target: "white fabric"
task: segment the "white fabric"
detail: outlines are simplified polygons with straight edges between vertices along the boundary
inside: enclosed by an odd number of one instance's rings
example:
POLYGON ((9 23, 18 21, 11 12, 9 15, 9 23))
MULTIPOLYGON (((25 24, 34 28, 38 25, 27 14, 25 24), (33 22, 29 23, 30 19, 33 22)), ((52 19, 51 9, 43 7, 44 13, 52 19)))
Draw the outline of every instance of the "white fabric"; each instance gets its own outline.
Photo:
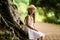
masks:
POLYGON ((27 27, 25 27, 24 30, 25 31, 28 33, 29 37, 29 39, 35 39, 46 36, 41 32, 38 32, 27 27))
MULTIPOLYGON (((44 33, 38 32, 36 31, 29 28, 30 27, 25 26, 24 28, 24 32, 25 31, 28 33, 29 37, 29 39, 33 39, 36 40, 36 39, 46 35, 42 34, 44 33)), ((29 25, 33 27, 33 19, 32 17, 29 21, 29 25)))

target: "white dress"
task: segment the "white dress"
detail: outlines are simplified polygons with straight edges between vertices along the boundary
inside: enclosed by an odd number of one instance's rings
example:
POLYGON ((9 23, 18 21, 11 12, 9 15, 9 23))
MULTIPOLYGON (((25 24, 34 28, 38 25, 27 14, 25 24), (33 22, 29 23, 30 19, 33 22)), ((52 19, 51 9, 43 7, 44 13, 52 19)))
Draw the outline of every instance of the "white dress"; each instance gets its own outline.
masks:
MULTIPOLYGON (((36 31, 31 29, 25 25, 24 30, 27 34, 28 32, 29 39, 32 40, 38 40, 36 39, 46 35, 42 34, 44 33, 38 32, 36 31)), ((33 27, 33 18, 31 17, 29 21, 29 25, 33 27)))

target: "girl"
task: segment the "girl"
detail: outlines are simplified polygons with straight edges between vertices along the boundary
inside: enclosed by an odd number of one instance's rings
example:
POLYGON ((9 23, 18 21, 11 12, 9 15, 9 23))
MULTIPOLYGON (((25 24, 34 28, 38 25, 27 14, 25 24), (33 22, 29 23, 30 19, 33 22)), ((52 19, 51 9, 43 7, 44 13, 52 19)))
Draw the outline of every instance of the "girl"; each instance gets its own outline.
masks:
MULTIPOLYGON (((41 40, 39 39, 44 40, 44 37, 45 35, 37 30, 37 29, 34 28, 34 23, 33 19, 34 15, 32 14, 35 14, 36 8, 34 5, 31 5, 27 8, 28 14, 25 18, 25 25, 24 30, 28 33, 29 37, 28 35, 29 39, 30 40, 41 40)), ((34 17, 34 19, 35 19, 35 18, 34 17)))

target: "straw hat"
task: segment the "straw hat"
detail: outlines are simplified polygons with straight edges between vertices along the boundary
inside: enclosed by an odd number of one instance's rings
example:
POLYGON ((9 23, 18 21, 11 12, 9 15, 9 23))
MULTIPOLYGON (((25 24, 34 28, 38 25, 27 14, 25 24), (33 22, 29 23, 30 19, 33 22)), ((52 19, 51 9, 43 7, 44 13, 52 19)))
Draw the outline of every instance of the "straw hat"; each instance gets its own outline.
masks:
POLYGON ((32 9, 32 10, 36 10, 36 7, 33 5, 29 5, 31 6, 28 6, 27 10, 32 9))

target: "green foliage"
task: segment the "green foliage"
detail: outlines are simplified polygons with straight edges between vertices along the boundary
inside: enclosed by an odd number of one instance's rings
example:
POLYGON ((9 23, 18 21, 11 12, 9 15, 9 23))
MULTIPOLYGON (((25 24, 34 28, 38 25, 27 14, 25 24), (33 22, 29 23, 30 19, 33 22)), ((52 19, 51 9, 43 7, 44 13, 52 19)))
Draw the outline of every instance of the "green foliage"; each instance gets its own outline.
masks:
POLYGON ((1 6, 2 6, 1 2, 0 5, 1 6))
POLYGON ((14 4, 16 4, 18 7, 21 2, 27 5, 29 4, 29 0, 13 0, 14 4))
POLYGON ((18 8, 18 12, 20 13, 21 18, 23 18, 24 20, 24 18, 27 14, 27 13, 26 9, 29 4, 34 4, 37 8, 36 17, 36 21, 43 21, 51 23, 59 24, 60 22, 60 0, 13 0, 14 2, 14 4, 16 4, 18 8), (24 13, 25 13, 25 14, 24 15, 24 13), (39 18, 40 18, 40 19, 39 20, 39 18), (50 20, 50 21, 49 22, 49 20, 50 20))
POLYGON ((13 0, 14 4, 17 5, 18 9, 19 14, 20 12, 20 16, 23 20, 24 18, 25 17, 27 13, 26 9, 29 4, 29 0, 13 0))
MULTIPOLYGON (((60 0, 30 0, 30 4, 33 4, 37 7, 41 7, 39 8, 38 9, 38 14, 41 16, 46 17, 44 18, 45 22, 46 22, 58 24, 60 24, 60 0), (41 10, 42 10, 42 11, 41 12, 41 10)), ((40 19, 42 19, 41 17, 40 19)))

